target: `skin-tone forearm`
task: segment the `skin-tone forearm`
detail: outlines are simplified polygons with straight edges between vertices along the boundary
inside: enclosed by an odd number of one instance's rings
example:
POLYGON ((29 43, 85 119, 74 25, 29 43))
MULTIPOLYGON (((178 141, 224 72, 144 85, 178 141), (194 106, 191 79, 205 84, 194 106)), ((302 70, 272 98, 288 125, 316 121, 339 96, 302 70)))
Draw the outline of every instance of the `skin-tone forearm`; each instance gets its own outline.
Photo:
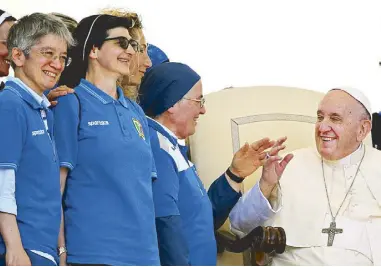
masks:
POLYGON ((15 215, 6 213, 0 212, 0 232, 5 244, 7 251, 15 249, 15 250, 19 249, 23 249, 23 247, 20 234, 17 223, 15 215))
POLYGON ((61 222, 59 235, 58 240, 58 247, 65 247, 65 242, 64 227, 64 223, 63 210, 61 207, 61 222))
POLYGON ((16 216, 12 214, 4 213, 0 212, 0 233, 4 241, 6 248, 5 262, 7 266, 30 266, 31 262, 26 252, 23 247, 20 234, 16 220, 16 216))
POLYGON ((270 198, 272 192, 276 186, 277 185, 271 184, 270 184, 266 182, 262 179, 260 179, 259 184, 260 189, 263 195, 268 199, 270 198))
POLYGON ((65 167, 61 167, 60 170, 60 185, 61 195, 63 195, 65 189, 67 176, 68 174, 68 169, 65 167))
POLYGON ((225 176, 228 182, 232 189, 238 193, 241 192, 242 187, 241 185, 243 184, 239 183, 238 183, 232 180, 226 172, 225 175, 225 176))
MULTIPOLYGON (((64 228, 64 215, 62 207, 61 209, 61 222, 59 235, 58 240, 58 247, 64 247, 66 246, 64 228)), ((68 174, 68 169, 64 167, 60 169, 60 182, 61 196, 62 196, 65 189, 67 176, 68 174)), ((60 257, 60 265, 66 265, 66 253, 63 253, 60 257)))

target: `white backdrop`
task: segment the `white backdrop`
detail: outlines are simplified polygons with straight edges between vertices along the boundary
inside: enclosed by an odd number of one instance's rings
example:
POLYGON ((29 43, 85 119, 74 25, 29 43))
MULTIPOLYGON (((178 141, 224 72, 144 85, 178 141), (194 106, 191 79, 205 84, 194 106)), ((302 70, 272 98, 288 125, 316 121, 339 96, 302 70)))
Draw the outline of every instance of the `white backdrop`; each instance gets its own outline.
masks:
POLYGON ((366 92, 371 101, 374 111, 381 111, 381 68, 378 63, 381 59, 381 1, 319 0, 247 1, 235 0, 223 1, 201 0, 184 1, 168 0, 94 0, 90 1, 38 0, 0 0, 0 8, 8 11, 17 17, 34 12, 60 12, 71 16, 79 20, 84 17, 95 13, 100 9, 106 7, 118 7, 127 8, 142 15, 148 41, 162 48, 169 56, 172 61, 180 61, 188 64, 201 74, 203 81, 205 94, 231 86, 275 85, 299 87, 322 91, 342 85, 356 87, 366 92))

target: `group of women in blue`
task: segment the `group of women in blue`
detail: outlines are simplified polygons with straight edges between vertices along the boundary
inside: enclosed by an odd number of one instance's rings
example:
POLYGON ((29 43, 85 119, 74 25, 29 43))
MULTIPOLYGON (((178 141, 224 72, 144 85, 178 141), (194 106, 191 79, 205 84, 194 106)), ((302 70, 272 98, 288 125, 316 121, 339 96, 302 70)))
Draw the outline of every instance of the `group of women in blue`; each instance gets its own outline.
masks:
MULTIPOLYGON (((105 15, 94 15, 81 20, 73 36, 78 44, 68 50, 73 62, 63 72, 59 84, 74 88, 75 93, 59 98, 57 106, 53 109, 54 123, 51 112, 47 110, 49 136, 38 130, 34 134, 50 138, 53 149, 47 149, 48 167, 32 150, 24 152, 22 165, 0 152, 0 160, 16 170, 16 185, 18 202, 23 191, 36 187, 40 183, 30 184, 22 180, 23 174, 32 172, 37 175, 46 168, 52 168, 60 178, 62 198, 63 219, 58 244, 67 247, 67 264, 116 265, 215 265, 217 256, 214 231, 222 225, 232 208, 241 196, 240 192, 233 189, 225 173, 214 182, 207 193, 194 166, 188 159, 184 139, 195 132, 178 133, 195 126, 194 118, 205 113, 200 76, 186 65, 172 62, 161 64, 153 68, 144 76, 140 89, 140 105, 126 98, 117 84, 118 79, 128 74, 128 61, 138 49, 127 31, 131 24, 129 19, 105 15), (160 118, 169 118, 175 124, 167 124, 160 118), (189 103, 180 107, 179 103, 185 100, 189 103), (171 111, 176 106, 177 112, 171 111)), ((4 104, 8 96, 19 96, 28 102, 31 97, 21 84, 9 81, 0 99, 4 104)), ((2 105, 2 119, 7 116, 21 127, 26 127, 37 118, 14 118, 2 105)), ((36 207, 30 207, 36 214, 21 211, 19 225, 23 224, 22 216, 26 216, 25 222, 39 216, 38 207, 47 204, 31 196, 36 201, 36 207)), ((42 186, 51 188, 59 186, 58 176, 56 180, 42 186)), ((28 249, 39 249, 49 254, 54 252, 33 245, 28 249)), ((11 133, 5 131, 0 136, 9 141, 11 133)), ((31 108, 48 110, 47 108, 31 104, 31 108)), ((45 235, 45 230, 41 229, 35 233, 40 236, 45 235)), ((56 214, 55 225, 60 216, 56 214)), ((13 149, 5 147, 7 152, 13 149)), ((57 194, 48 197, 57 198, 57 194)))
MULTIPOLYGON (((219 227, 226 219, 231 209, 241 195, 232 189, 223 174, 212 186, 207 194, 195 169, 188 160, 185 152, 186 146, 179 146, 177 137, 168 138, 180 153, 182 160, 187 162, 189 168, 180 171, 174 164, 170 154, 163 154, 157 139, 157 131, 164 136, 170 135, 154 119, 146 119, 144 113, 136 103, 124 97, 121 89, 115 86, 118 77, 116 74, 112 84, 116 89, 116 100, 106 93, 107 88, 100 88, 106 76, 102 71, 108 66, 93 67, 91 58, 80 63, 83 50, 87 54, 106 38, 116 38, 119 33, 112 31, 119 25, 113 24, 107 15, 89 17, 81 22, 73 35, 79 44, 87 43, 76 47, 69 54, 73 59, 71 66, 65 71, 59 83, 74 88, 75 94, 59 98, 59 103, 54 110, 57 148, 59 154, 61 168, 67 169, 67 181, 64 196, 65 237, 69 263, 122 265, 126 264, 143 265, 215 265, 217 256, 214 229, 219 227)), ((201 78, 188 66, 178 63, 164 63, 148 71, 141 86, 140 99, 142 107, 146 107, 147 99, 153 99, 153 105, 161 111, 151 115, 159 115, 182 98, 201 78)))

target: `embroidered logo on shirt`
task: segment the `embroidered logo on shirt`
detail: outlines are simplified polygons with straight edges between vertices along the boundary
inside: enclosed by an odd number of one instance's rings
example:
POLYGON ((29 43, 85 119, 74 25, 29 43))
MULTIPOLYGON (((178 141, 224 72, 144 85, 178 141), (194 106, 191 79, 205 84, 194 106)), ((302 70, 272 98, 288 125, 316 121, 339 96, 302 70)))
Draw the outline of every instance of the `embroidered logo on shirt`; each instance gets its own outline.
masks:
POLYGON ((45 132, 45 130, 35 130, 37 131, 32 131, 32 136, 43 135, 45 132))
POLYGON ((109 125, 109 121, 89 121, 88 124, 88 126, 102 126, 109 125))
POLYGON ((144 140, 145 140, 145 137, 142 125, 141 125, 140 121, 136 120, 138 119, 133 118, 132 120, 136 130, 137 130, 138 133, 140 137, 144 140))

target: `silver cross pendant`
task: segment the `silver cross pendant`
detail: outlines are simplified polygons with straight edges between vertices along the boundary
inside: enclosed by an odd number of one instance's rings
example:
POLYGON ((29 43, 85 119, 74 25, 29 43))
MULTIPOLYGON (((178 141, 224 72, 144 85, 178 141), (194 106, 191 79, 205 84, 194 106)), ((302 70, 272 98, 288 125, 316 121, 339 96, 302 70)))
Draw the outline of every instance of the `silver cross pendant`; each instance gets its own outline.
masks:
POLYGON ((333 244, 334 238, 336 234, 340 234, 343 233, 343 229, 336 228, 336 222, 334 221, 332 221, 329 228, 326 228, 322 229, 322 233, 328 234, 328 239, 327 246, 332 246, 333 244))

